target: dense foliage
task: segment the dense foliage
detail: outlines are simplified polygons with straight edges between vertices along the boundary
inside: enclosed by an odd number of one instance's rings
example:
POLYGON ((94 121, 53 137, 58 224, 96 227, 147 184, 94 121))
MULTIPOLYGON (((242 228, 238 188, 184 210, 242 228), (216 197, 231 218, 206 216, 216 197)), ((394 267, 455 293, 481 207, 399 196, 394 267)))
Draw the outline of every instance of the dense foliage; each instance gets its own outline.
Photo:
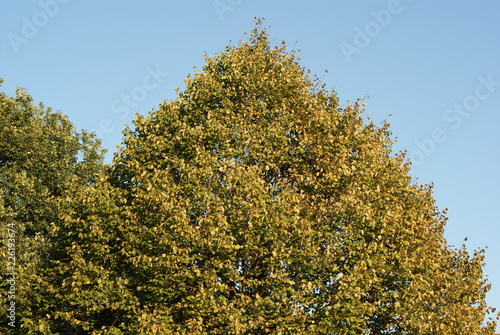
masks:
POLYGON ((22 323, 31 333, 102 334, 494 334, 495 322, 486 317, 493 310, 484 303, 489 286, 482 274, 483 250, 470 255, 465 249, 450 248, 442 235, 447 218, 435 207, 431 186, 412 183, 404 153, 393 153, 388 123, 378 126, 362 118, 361 100, 342 108, 334 91, 329 91, 300 66, 294 53, 287 52, 285 43, 272 47, 265 29, 258 25, 248 39, 207 60, 202 70, 186 78, 186 89, 145 117, 137 115, 134 129, 126 129, 123 144, 111 167, 98 167, 98 149, 86 133, 77 136, 64 118, 24 102, 22 93, 17 99, 2 97, 2 126, 13 134, 37 124, 29 149, 22 138, 1 135, 2 221, 14 219, 31 245, 21 247, 34 256, 18 260, 30 271, 19 286, 23 310, 18 313, 22 323), (3 119, 15 114, 30 113, 15 126, 3 119), (79 150, 86 150, 85 160, 77 160, 79 150), (63 134, 55 141, 56 130, 63 134))
POLYGON ((82 188, 88 185, 103 168, 102 155, 99 142, 95 140, 94 136, 83 131, 77 132, 67 118, 59 112, 53 112, 41 104, 37 106, 32 103, 32 98, 23 89, 18 89, 15 97, 9 97, 0 92, 0 221, 2 225, 2 238, 0 242, 2 293, 2 319, 0 330, 2 334, 27 332, 19 330, 22 322, 25 327, 37 326, 39 318, 51 313, 60 306, 51 293, 51 282, 56 274, 50 271, 50 262, 65 250, 58 250, 50 233, 52 225, 58 224, 60 215, 58 202, 69 188, 82 188), (5 312, 11 301, 15 302, 15 320, 6 318, 5 312), (5 283, 14 277, 15 284, 11 288, 12 281, 5 283), (13 321, 15 328, 6 324, 13 321), (80 182, 74 183, 75 178, 79 178, 80 182))

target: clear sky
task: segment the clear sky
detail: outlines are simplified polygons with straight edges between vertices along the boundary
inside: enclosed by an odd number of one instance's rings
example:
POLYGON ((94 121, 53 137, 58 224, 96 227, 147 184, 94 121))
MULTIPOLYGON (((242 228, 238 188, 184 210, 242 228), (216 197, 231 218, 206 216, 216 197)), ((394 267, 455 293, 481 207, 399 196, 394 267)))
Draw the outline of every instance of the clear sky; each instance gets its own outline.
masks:
POLYGON ((499 235, 500 145, 500 1, 422 1, 400 0, 381 1, 279 0, 89 1, 64 0, 16 1, 0 0, 0 75, 5 81, 2 90, 12 96, 16 86, 26 87, 34 99, 65 113, 78 128, 96 131, 109 151, 107 162, 111 161, 112 153, 121 140, 123 126, 131 123, 135 113, 146 114, 165 99, 174 99, 174 87, 183 87, 183 80, 194 66, 202 67, 204 53, 211 56, 230 43, 237 43, 254 27, 253 17, 265 17, 271 38, 278 42, 287 41, 290 49, 300 49, 301 64, 319 76, 327 86, 336 90, 343 104, 367 96, 367 115, 377 122, 387 119, 397 140, 396 150, 406 149, 414 161, 413 176, 421 183, 434 182, 438 207, 449 209, 446 236, 450 244, 460 245, 466 237, 468 250, 487 247, 485 272, 493 287, 488 296, 488 303, 500 309, 500 246, 497 240, 499 235))

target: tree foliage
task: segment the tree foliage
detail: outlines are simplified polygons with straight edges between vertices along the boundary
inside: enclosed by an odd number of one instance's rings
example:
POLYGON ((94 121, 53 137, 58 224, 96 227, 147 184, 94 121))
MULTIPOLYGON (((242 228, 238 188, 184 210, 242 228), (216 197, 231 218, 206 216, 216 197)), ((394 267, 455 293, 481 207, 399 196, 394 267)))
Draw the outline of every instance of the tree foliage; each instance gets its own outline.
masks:
POLYGON ((492 309, 484 302, 489 287, 482 273, 484 253, 480 250, 471 255, 464 248, 450 248, 443 235, 446 217, 435 205, 431 186, 413 183, 404 153, 393 153, 388 123, 378 126, 363 119, 362 100, 342 108, 335 92, 327 90, 300 65, 294 52, 288 52, 285 43, 273 47, 260 21, 247 40, 212 57, 207 57, 203 69, 186 78, 186 87, 174 101, 166 101, 146 117, 137 115, 134 129, 126 129, 123 145, 110 167, 99 173, 89 183, 88 174, 68 173, 69 187, 57 197, 57 215, 47 232, 56 251, 44 267, 56 275, 43 281, 56 302, 40 299, 40 308, 48 313, 38 315, 38 323, 26 320, 26 325, 42 333, 103 334, 494 334, 495 321, 487 318, 492 309))
POLYGON ((0 328, 2 334, 26 332, 20 330, 21 320, 28 326, 37 325, 37 319, 52 311, 52 306, 58 305, 49 292, 50 282, 55 274, 48 272, 48 264, 59 252, 55 247, 50 233, 51 225, 57 224, 60 215, 58 201, 70 187, 86 187, 102 168, 102 153, 94 136, 84 131, 78 132, 61 112, 53 112, 42 104, 34 105, 31 96, 22 89, 17 89, 16 96, 11 98, 0 92, 0 221, 2 225, 2 237, 0 241, 0 252, 3 264, 1 273, 2 287, 2 321, 0 328), (7 325, 8 320, 5 313, 11 301, 15 301, 16 315, 15 327, 7 325), (11 273, 15 273, 15 298, 7 300, 10 287, 6 280, 12 278, 11 273), (75 184, 72 178, 79 176, 80 182, 75 184), (8 255, 13 257, 7 262, 8 255))

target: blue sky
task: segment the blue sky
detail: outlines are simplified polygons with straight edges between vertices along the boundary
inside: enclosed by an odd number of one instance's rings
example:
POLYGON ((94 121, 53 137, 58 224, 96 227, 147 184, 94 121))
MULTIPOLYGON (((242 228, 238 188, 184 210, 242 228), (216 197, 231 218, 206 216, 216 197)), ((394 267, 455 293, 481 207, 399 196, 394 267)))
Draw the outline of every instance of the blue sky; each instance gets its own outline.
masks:
POLYGON ((96 131, 109 151, 107 162, 121 139, 123 126, 131 123, 135 113, 146 114, 165 99, 175 98, 174 87, 183 87, 183 80, 194 66, 202 67, 205 52, 210 56, 239 41, 254 27, 253 17, 265 17, 271 38, 278 42, 287 41, 290 49, 300 49, 301 64, 319 76, 327 86, 336 90, 343 103, 367 96, 367 113, 375 122, 388 121, 397 140, 396 150, 406 149, 414 161, 413 176, 421 183, 434 182, 438 207, 449 209, 446 236, 451 244, 460 245, 466 236, 469 250, 488 246, 485 271, 493 287, 488 296, 488 303, 500 309, 500 245, 496 242, 500 232, 498 215, 500 180, 499 132, 500 116, 500 1, 418 1, 402 0, 380 1, 331 1, 255 0, 115 1, 27 0, 22 1, 2 1, 0 16, 0 75, 5 81, 2 90, 12 96, 16 86, 26 87, 34 99, 65 113, 78 128, 96 131))

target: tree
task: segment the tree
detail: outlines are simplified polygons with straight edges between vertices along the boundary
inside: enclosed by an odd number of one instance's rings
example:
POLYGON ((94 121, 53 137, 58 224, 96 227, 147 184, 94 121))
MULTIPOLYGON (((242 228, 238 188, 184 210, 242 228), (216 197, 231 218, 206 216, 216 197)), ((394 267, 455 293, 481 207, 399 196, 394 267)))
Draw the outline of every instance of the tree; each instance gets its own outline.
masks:
POLYGON ((16 96, 11 98, 0 92, 0 221, 2 225, 2 237, 0 241, 0 251, 3 265, 1 275, 3 295, 1 333, 27 333, 19 327, 37 326, 39 318, 52 311, 50 306, 58 305, 50 292, 50 284, 54 276, 48 269, 48 264, 58 253, 50 236, 51 225, 57 225, 59 217, 58 201, 68 188, 77 186, 81 188, 89 184, 103 167, 99 143, 92 135, 84 131, 78 133, 67 118, 59 112, 53 112, 41 104, 37 106, 32 103, 33 99, 22 89, 17 89, 16 96), (14 302, 15 318, 7 319, 10 312, 5 310, 14 302), (78 176, 80 181, 78 185, 74 185, 73 176, 78 176), (13 322, 10 326, 6 322, 13 322))
POLYGON ((137 261, 128 264, 128 276, 140 302, 164 317, 162 326, 175 333, 254 334, 266 333, 329 334, 494 334, 495 321, 486 319, 491 310, 483 300, 489 287, 482 275, 483 250, 470 255, 464 248, 454 249, 448 245, 443 235, 446 217, 435 205, 431 185, 419 185, 410 180, 410 164, 403 153, 392 154, 389 124, 379 126, 363 121, 360 101, 341 109, 336 93, 325 90, 323 85, 298 64, 295 54, 286 51, 286 45, 271 46, 265 29, 259 23, 248 40, 207 60, 203 70, 187 78, 185 90, 146 117, 137 116, 134 130, 126 130, 124 145, 114 162, 114 184, 125 191, 137 238, 133 246, 137 261))
POLYGON ((50 263, 57 276, 50 284, 59 304, 51 307, 54 312, 39 319, 47 333, 106 334, 494 334, 496 322, 487 315, 494 310, 484 303, 489 286, 482 274, 484 252, 480 250, 471 255, 464 248, 455 249, 448 245, 442 233, 447 219, 432 199, 432 186, 414 183, 409 174, 411 166, 403 153, 393 153, 388 123, 378 126, 363 119, 361 100, 342 108, 335 92, 328 90, 299 65, 295 52, 287 52, 285 43, 273 47, 260 20, 248 39, 207 60, 202 70, 187 78, 185 88, 174 101, 166 101, 146 117, 137 115, 134 129, 126 129, 123 144, 111 166, 86 186, 79 176, 59 200, 60 222, 48 231, 59 252, 50 263))

